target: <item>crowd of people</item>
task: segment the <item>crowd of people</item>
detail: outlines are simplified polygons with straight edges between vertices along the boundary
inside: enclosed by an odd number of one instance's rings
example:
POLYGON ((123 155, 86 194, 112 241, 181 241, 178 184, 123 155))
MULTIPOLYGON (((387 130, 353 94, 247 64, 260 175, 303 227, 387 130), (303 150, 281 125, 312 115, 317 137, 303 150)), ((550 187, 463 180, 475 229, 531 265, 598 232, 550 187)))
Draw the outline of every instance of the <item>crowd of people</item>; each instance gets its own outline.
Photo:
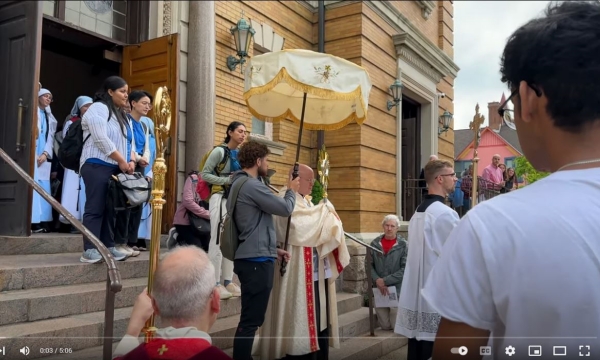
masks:
MULTIPOLYGON (((50 90, 40 87, 38 95, 38 108, 36 142, 37 165, 34 172, 34 179, 48 192, 60 201, 65 208, 78 219, 108 248, 117 260, 124 260, 131 256, 138 256, 141 251, 146 251, 146 240, 150 240, 151 209, 148 203, 125 209, 117 209, 112 202, 113 198, 108 195, 109 180, 118 173, 139 173, 151 181, 152 175, 152 165, 156 156, 156 146, 153 121, 146 116, 152 107, 153 96, 141 89, 129 93, 127 83, 120 77, 112 76, 107 78, 93 98, 83 95, 77 98, 70 113, 62 124, 58 123, 51 110, 53 95, 50 90), (79 170, 73 170, 62 167, 58 155, 62 140, 66 137, 71 126, 77 122, 82 127, 84 137, 79 170)), ((55 231, 77 233, 65 217, 59 216, 41 196, 34 192, 32 207, 32 233, 45 233, 55 231)), ((100 253, 85 237, 80 262, 95 263, 102 261, 100 253)))
MULTIPOLYGON (((377 308, 380 327, 408 337, 408 359, 445 359, 458 352, 464 359, 482 359, 480 348, 490 346, 493 359, 524 352, 532 342, 547 349, 559 344, 575 350, 584 338, 592 347, 600 346, 600 288, 593 286, 600 278, 600 245, 597 240, 600 229, 600 186, 600 87, 596 80, 600 75, 600 2, 573 1, 549 5, 545 15, 520 27, 508 40, 501 62, 502 81, 510 87, 519 139, 525 155, 534 167, 553 174, 518 191, 513 169, 503 169, 498 155, 493 157, 483 176, 494 191, 507 193, 476 205, 462 218, 444 202, 456 189, 457 177, 451 162, 431 158, 422 171, 427 190, 409 223, 407 241, 398 235, 399 217, 390 214, 382 220, 383 234, 371 242, 381 252, 365 265, 374 282, 374 290, 386 295, 393 287, 399 295, 395 324, 390 309, 377 308)), ((298 163, 290 172, 286 187, 276 189, 268 184, 269 150, 265 144, 246 140, 246 128, 235 121, 227 126, 226 139, 205 157, 198 172, 192 172, 185 182, 183 198, 175 216, 174 245, 158 266, 152 295, 144 292, 137 298, 126 334, 114 354, 123 359, 147 359, 168 351, 173 358, 218 359, 230 357, 212 346, 209 331, 220 309, 220 299, 241 295, 241 313, 234 340, 233 360, 310 358, 327 359, 329 346, 339 347, 335 282, 349 261, 342 224, 334 208, 327 198, 314 205, 310 195, 315 178, 311 167, 298 163), (238 232, 235 255, 225 260, 220 248, 221 223, 228 212, 238 232), (144 323, 153 313, 162 317, 162 327, 151 342, 139 345, 138 338, 144 323), (200 232, 190 219, 191 214, 209 221, 211 230, 200 232), (241 288, 233 283, 233 273, 238 275, 241 288)), ((140 236, 133 236, 142 210, 129 209, 125 221, 111 226, 112 212, 106 202, 108 181, 114 174, 140 172, 151 179, 152 150, 149 125, 141 125, 153 98, 143 91, 129 93, 124 79, 111 76, 94 99, 78 97, 68 121, 81 121, 84 135, 92 139, 84 144, 79 170, 85 189, 83 223, 121 260, 129 256, 140 236)), ((37 165, 34 179, 50 191, 53 136, 57 125, 49 107, 53 96, 47 89, 39 89, 40 108, 36 138, 37 165)), ((52 212, 39 198, 34 199, 34 226, 50 221, 52 212)), ((97 262, 100 254, 86 240, 83 262, 97 262)))

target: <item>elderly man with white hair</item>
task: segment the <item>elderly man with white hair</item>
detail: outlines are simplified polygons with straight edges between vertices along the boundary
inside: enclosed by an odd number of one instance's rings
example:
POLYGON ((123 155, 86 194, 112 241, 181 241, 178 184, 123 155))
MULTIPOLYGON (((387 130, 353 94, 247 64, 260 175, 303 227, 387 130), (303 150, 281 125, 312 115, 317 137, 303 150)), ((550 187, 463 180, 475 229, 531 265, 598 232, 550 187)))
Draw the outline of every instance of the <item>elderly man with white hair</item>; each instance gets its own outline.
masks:
MULTIPOLYGON (((384 233, 376 238, 371 243, 372 246, 382 251, 383 254, 373 252, 372 263, 371 265, 367 263, 365 257, 365 269, 368 273, 369 265, 371 270, 371 276, 376 287, 380 291, 382 295, 389 295, 388 287, 395 287, 397 297, 400 293, 402 284, 408 251, 407 242, 402 236, 398 235, 398 231, 400 223, 398 216, 391 214, 385 216, 382 223, 384 233)), ((393 330, 390 313, 391 309, 387 308, 375 308, 379 324, 382 330, 393 330)))
POLYGON ((126 333, 114 352, 114 358, 124 360, 138 360, 163 358, 174 359, 205 359, 218 360, 231 358, 219 349, 213 346, 208 332, 216 320, 220 309, 220 293, 214 285, 215 269, 205 252, 194 246, 180 246, 170 251, 159 264, 156 270, 152 296, 148 296, 146 289, 139 295, 134 305, 126 333), (156 331, 154 338, 150 342, 141 344, 138 338, 146 322, 153 313, 160 317, 161 328, 156 331))

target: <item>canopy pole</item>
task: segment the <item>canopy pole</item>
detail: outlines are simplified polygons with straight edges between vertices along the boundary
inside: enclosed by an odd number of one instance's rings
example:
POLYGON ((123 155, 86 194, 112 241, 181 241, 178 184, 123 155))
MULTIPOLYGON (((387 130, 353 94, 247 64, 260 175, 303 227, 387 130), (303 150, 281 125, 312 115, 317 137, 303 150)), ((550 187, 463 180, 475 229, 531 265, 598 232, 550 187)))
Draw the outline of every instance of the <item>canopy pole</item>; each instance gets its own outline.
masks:
MULTIPOLYGON (((299 174, 299 161, 304 122, 305 110, 307 99, 307 93, 305 92, 303 96, 303 102, 301 112, 301 116, 298 137, 295 162, 292 177, 294 180, 299 174)), ((291 214, 288 218, 286 232, 285 240, 283 249, 287 252, 289 240, 289 234, 291 222, 291 214)), ((284 276, 286 272, 287 262, 284 257, 282 261, 280 270, 281 276, 284 276)))

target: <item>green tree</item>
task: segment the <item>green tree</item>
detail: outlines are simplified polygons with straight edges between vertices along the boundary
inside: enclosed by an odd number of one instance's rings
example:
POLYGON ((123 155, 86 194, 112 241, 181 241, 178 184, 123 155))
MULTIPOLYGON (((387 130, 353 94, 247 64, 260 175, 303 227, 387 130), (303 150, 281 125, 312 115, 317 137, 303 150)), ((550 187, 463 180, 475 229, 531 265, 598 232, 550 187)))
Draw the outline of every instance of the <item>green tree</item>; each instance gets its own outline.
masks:
POLYGON ((515 171, 518 177, 526 177, 528 184, 534 183, 534 182, 539 180, 549 175, 550 173, 537 171, 524 156, 522 156, 515 159, 515 171))
POLYGON ((318 205, 318 203, 322 200, 324 195, 324 191, 323 187, 318 180, 315 180, 311 193, 312 200, 311 200, 314 205, 318 205))

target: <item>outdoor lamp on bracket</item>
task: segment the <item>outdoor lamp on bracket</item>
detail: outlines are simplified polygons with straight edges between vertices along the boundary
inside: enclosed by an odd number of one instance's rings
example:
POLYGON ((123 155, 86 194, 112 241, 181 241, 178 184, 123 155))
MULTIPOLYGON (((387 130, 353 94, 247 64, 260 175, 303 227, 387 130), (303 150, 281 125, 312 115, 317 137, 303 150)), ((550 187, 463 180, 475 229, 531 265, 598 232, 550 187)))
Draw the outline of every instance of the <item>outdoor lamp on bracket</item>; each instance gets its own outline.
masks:
POLYGON ((227 66, 230 71, 234 71, 239 63, 240 66, 240 71, 243 72, 243 64, 245 63, 248 56, 248 51, 253 37, 255 33, 255 31, 249 23, 249 22, 244 19, 244 14, 242 10, 242 17, 235 26, 231 27, 230 31, 233 36, 237 54, 237 58, 231 55, 226 58, 227 66))
POLYGON ((450 124, 453 119, 453 114, 447 111, 443 111, 445 112, 440 116, 441 125, 438 129, 438 135, 440 135, 443 133, 448 131, 450 127, 450 124))
POLYGON ((388 111, 399 104, 401 101, 402 94, 402 90, 403 86, 401 81, 398 79, 396 79, 393 84, 389 87, 390 93, 393 99, 394 100, 388 100, 387 103, 387 107, 388 111))

